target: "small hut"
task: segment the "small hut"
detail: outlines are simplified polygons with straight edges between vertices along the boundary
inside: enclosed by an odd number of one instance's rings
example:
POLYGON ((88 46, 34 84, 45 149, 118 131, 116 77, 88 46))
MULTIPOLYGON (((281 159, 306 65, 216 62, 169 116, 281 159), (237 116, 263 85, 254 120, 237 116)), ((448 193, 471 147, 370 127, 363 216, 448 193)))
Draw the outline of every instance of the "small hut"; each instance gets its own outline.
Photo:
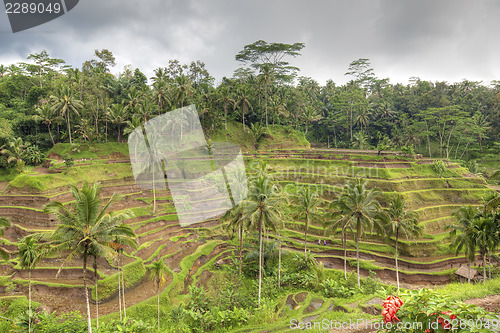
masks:
MULTIPOLYGON (((469 277, 469 267, 467 266, 460 266, 455 272, 455 273, 459 278, 461 282, 467 282, 469 277)), ((480 275, 476 269, 472 268, 470 268, 470 279, 473 280, 477 280, 478 276, 480 276, 480 275)))

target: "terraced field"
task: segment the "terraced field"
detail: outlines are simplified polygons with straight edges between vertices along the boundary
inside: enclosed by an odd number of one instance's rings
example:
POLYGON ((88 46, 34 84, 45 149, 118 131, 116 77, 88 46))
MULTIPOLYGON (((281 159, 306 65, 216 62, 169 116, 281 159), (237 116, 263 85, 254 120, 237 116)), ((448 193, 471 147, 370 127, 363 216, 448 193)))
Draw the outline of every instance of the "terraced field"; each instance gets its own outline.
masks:
MULTIPOLYGON (((137 249, 126 249, 123 259, 126 283, 126 306, 133 306, 126 311, 139 311, 155 294, 155 288, 146 273, 148 265, 162 257, 171 270, 161 296, 175 303, 182 299, 191 284, 206 284, 212 274, 215 262, 229 255, 236 245, 228 241, 229 234, 216 218, 184 228, 180 226, 169 190, 156 190, 157 202, 156 214, 152 214, 152 192, 140 188, 135 184, 127 157, 122 153, 109 156, 96 156, 91 160, 81 160, 65 175, 60 156, 52 154, 54 165, 50 168, 37 168, 30 174, 19 176, 9 184, 0 184, 5 189, 0 196, 0 216, 8 217, 13 222, 2 240, 5 248, 15 252, 19 238, 33 232, 53 230, 56 225, 55 218, 43 213, 45 203, 56 200, 68 204, 73 200, 66 183, 80 183, 85 180, 101 181, 103 188, 102 196, 107 199, 115 192, 123 194, 123 200, 113 205, 112 210, 130 209, 136 217, 125 221, 133 227, 138 236, 139 245, 137 249)), ((463 257, 456 257, 449 248, 444 226, 452 221, 452 211, 464 204, 478 205, 484 195, 491 191, 483 179, 469 176, 466 170, 454 164, 448 164, 448 169, 439 176, 432 167, 433 160, 420 158, 414 159, 400 156, 396 153, 348 150, 275 150, 244 155, 248 174, 253 172, 253 162, 259 159, 267 160, 271 172, 286 192, 293 195, 299 186, 314 186, 320 193, 325 211, 330 200, 337 196, 343 184, 356 176, 366 178, 369 186, 379 188, 386 199, 398 191, 409 199, 410 208, 418 210, 425 233, 421 239, 413 240, 400 239, 400 271, 403 284, 409 286, 442 284, 450 281, 450 274, 465 261, 463 257)), ((84 312, 81 261, 77 258, 65 264, 59 278, 54 278, 64 256, 43 259, 32 273, 34 284, 34 300, 43 303, 51 310, 66 311, 78 310, 84 312)), ((373 270, 383 281, 391 282, 395 280, 393 240, 388 242, 375 234, 365 234, 360 245, 363 275, 373 270)), ((327 268, 343 269, 343 252, 339 235, 325 235, 321 222, 313 222, 309 229, 308 247, 327 268)), ((89 269, 93 285, 97 278, 100 315, 116 312, 118 308, 117 289, 118 263, 100 259, 97 266, 97 276, 89 269)), ((0 290, 2 296, 25 294, 27 289, 27 272, 21 270, 14 256, 10 265, 0 265, 0 272, 5 282, 0 290)), ((287 211, 286 229, 282 233, 286 250, 295 251, 303 250, 303 222, 290 218, 296 208, 292 205, 287 211)), ((283 311, 299 297, 309 304, 304 313, 311 313, 336 306, 304 295, 295 295, 289 300, 284 300, 283 311)), ((347 253, 350 264, 355 265, 354 243, 349 240, 347 253)), ((93 302, 97 296, 93 287, 93 302)), ((202 206, 207 203, 200 200, 202 206)))

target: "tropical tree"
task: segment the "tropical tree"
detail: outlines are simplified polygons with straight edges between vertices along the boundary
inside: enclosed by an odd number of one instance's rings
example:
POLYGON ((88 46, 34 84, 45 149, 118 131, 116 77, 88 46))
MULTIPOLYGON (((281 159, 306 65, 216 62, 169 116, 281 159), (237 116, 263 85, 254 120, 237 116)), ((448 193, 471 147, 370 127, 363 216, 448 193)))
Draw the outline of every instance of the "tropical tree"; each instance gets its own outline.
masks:
POLYGON ((92 333, 89 298, 87 284, 87 263, 92 250, 94 255, 109 258, 114 256, 115 252, 111 245, 113 241, 133 247, 137 246, 136 236, 132 228, 128 225, 121 223, 124 219, 131 218, 132 214, 128 212, 108 212, 111 205, 119 199, 118 195, 114 194, 103 207, 100 200, 101 186, 98 182, 91 185, 83 184, 81 191, 74 185, 70 185, 71 192, 75 200, 71 210, 60 202, 51 202, 45 206, 44 211, 55 215, 60 222, 51 236, 55 251, 69 249, 70 253, 59 269, 58 275, 63 265, 77 253, 81 254, 83 261, 83 274, 84 292, 86 301, 88 332, 92 333))
POLYGON ((449 231, 449 237, 453 239, 451 246, 456 248, 456 255, 463 250, 467 259, 468 271, 468 283, 470 283, 470 271, 471 265, 475 258, 477 246, 473 228, 472 229, 473 221, 477 218, 478 210, 470 205, 461 207, 452 214, 456 218, 456 222, 445 227, 449 231))
POLYGON ((234 108, 241 107, 242 113, 243 132, 245 132, 245 116, 249 108, 253 109, 252 105, 248 98, 249 96, 247 85, 242 88, 237 90, 238 97, 235 104, 234 103, 234 108))
POLYGON ((368 139, 366 135, 363 131, 357 132, 359 133, 354 134, 354 140, 352 143, 353 146, 358 148, 359 149, 363 149, 367 147, 368 143, 368 139))
POLYGON ((159 260, 153 263, 150 269, 149 274, 150 277, 156 285, 157 289, 157 312, 158 328, 158 332, 160 332, 160 287, 166 282, 165 277, 168 269, 163 260, 159 259, 159 260))
POLYGON ((29 144, 25 143, 21 137, 19 137, 11 140, 5 145, 1 147, 0 153, 7 156, 7 162, 10 163, 15 161, 18 169, 21 172, 24 165, 23 159, 25 156, 26 149, 29 144))
MULTIPOLYGON (((0 237, 3 237, 5 232, 5 229, 10 227, 11 225, 10 221, 6 218, 2 217, 0 217, 0 237)), ((1 246, 0 247, 0 256, 3 260, 8 261, 10 256, 10 255, 9 251, 8 251, 1 246)))
POLYGON ((220 89, 221 89, 220 92, 223 96, 218 99, 217 98, 217 102, 222 102, 224 106, 224 120, 225 128, 227 131, 227 126, 228 106, 232 105, 234 109, 236 102, 233 98, 230 97, 230 90, 226 85, 222 85, 220 89))
POLYGON ((28 332, 31 332, 32 315, 31 306, 31 272, 36 266, 39 261, 42 257, 43 252, 42 249, 42 245, 37 243, 34 236, 27 236, 22 239, 18 247, 18 257, 20 262, 20 266, 24 269, 28 269, 28 298, 29 302, 28 307, 28 332))
POLYGON ((309 225, 312 220, 318 220, 322 218, 318 213, 318 209, 320 204, 320 200, 318 198, 318 192, 312 191, 310 186, 305 186, 299 189, 298 194, 297 202, 299 207, 299 218, 303 217, 305 222, 304 229, 304 255, 307 256, 307 233, 309 225))
POLYGON ((47 126, 51 140, 53 145, 55 144, 51 131, 51 125, 54 120, 55 120, 56 116, 53 108, 48 104, 42 104, 40 107, 35 110, 37 114, 36 113, 33 117, 36 121, 40 121, 47 126))
POLYGON ((252 137, 253 143, 254 148, 257 149, 259 140, 267 133, 268 133, 265 127, 259 123, 252 123, 250 126, 250 133, 252 137))
POLYGON ((283 197, 278 194, 276 186, 266 175, 261 174, 250 181, 250 185, 247 199, 242 202, 243 208, 243 215, 248 221, 249 227, 258 231, 259 239, 259 273, 258 296, 258 306, 260 307, 261 301, 262 279, 262 246, 264 229, 268 228, 274 231, 281 221, 281 213, 279 209, 280 202, 283 202, 283 197))
POLYGON ((54 111, 59 112, 62 118, 66 118, 70 144, 72 143, 71 132, 70 112, 75 114, 79 116, 79 110, 83 108, 83 102, 75 98, 72 91, 71 87, 62 85, 57 87, 55 95, 51 96, 54 111))
POLYGON ((340 211, 336 211, 336 199, 329 204, 329 209, 333 209, 332 215, 333 219, 325 222, 326 229, 324 233, 333 232, 334 235, 339 228, 341 231, 342 245, 344 252, 344 276, 347 281, 347 235, 348 231, 352 231, 351 227, 352 219, 347 219, 342 216, 340 211))
POLYGON ((113 124, 117 125, 118 134, 117 138, 117 142, 121 142, 121 125, 127 122, 128 114, 126 107, 122 105, 118 104, 113 104, 112 106, 108 108, 107 114, 108 118, 113 124))
POLYGON ((361 179, 357 178, 355 180, 346 184, 340 197, 333 202, 332 206, 336 208, 342 220, 341 224, 351 225, 355 233, 357 269, 357 277, 358 287, 360 287, 359 243, 359 239, 366 229, 372 230, 374 227, 378 232, 383 232, 382 224, 379 217, 381 207, 379 202, 376 198, 380 196, 380 191, 373 189, 367 190, 366 186, 366 182, 361 179))
POLYGON ((321 119, 321 116, 316 109, 309 105, 303 109, 302 118, 305 123, 306 127, 305 129, 305 133, 307 136, 309 126, 311 123, 317 121, 321 119))
POLYGON ((400 287, 399 284, 398 255, 398 244, 400 235, 404 235, 406 239, 413 238, 421 234, 422 230, 418 224, 419 220, 418 213, 414 211, 406 210, 406 200, 400 195, 396 195, 391 201, 388 208, 384 210, 385 228, 386 236, 388 237, 395 236, 395 263, 397 284, 398 292, 400 287))

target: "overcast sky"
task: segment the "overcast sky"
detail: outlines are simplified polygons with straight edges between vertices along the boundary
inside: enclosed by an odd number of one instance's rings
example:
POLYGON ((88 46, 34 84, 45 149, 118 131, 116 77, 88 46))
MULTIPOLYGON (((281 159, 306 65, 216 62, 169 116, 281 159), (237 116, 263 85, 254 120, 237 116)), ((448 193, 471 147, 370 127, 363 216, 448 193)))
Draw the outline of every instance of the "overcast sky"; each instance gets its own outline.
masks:
POLYGON ((63 16, 39 27, 12 34, 5 11, 0 12, 0 64, 6 65, 25 60, 28 54, 46 49, 51 56, 64 59, 67 63, 79 68, 84 61, 93 58, 94 50, 106 48, 113 52, 117 60, 116 74, 127 64, 140 68, 149 78, 153 73, 153 69, 167 65, 169 59, 177 59, 185 63, 195 60, 202 60, 211 74, 219 81, 224 76, 230 77, 239 64, 233 58, 246 45, 261 39, 269 42, 306 43, 301 56, 290 61, 301 69, 299 75, 311 77, 323 85, 329 78, 340 85, 350 79, 344 75, 351 61, 360 58, 369 58, 377 77, 407 84, 410 77, 415 76, 424 80, 458 82, 465 78, 489 84, 491 80, 500 80, 500 1, 418 0, 413 1, 397 0, 312 0, 308 1, 284 0, 82 0, 74 9, 63 16))

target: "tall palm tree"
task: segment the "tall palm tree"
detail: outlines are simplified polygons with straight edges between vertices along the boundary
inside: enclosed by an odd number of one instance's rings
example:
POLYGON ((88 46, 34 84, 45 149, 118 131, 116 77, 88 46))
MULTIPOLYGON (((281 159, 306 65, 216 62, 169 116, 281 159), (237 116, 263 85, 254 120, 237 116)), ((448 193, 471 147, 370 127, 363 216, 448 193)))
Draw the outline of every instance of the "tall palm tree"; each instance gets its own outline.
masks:
POLYGON ((174 85, 174 90, 175 88, 174 94, 177 107, 183 107, 186 101, 194 97, 194 89, 189 78, 185 74, 181 74, 175 78, 174 85))
POLYGON ((161 80, 160 81, 156 81, 153 85, 153 98, 155 102, 158 106, 159 114, 162 112, 165 112, 168 107, 172 105, 169 95, 168 87, 165 81, 161 80))
MULTIPOLYGON (((334 235, 339 227, 341 231, 342 245, 344 252, 344 276, 347 281, 347 235, 348 231, 352 231, 350 223, 353 221, 350 219, 344 218, 344 216, 341 216, 339 211, 334 210, 331 215, 336 219, 325 222, 326 229, 324 233, 333 232, 334 235)), ((330 203, 329 208, 331 209, 335 209, 336 202, 335 200, 330 203)))
POLYGON ((250 107, 251 110, 252 109, 254 108, 248 98, 248 90, 245 85, 245 87, 241 89, 240 90, 239 88, 237 92, 239 96, 234 105, 234 108, 241 106, 242 112, 243 133, 244 131, 245 133, 245 115, 250 107))
POLYGON ((221 90, 221 94, 224 95, 218 99, 217 98, 217 102, 222 102, 224 106, 224 114, 225 130, 227 130, 227 123, 228 109, 228 105, 232 105, 234 109, 236 105, 236 101, 232 98, 230 96, 230 89, 226 86, 222 86, 221 90))
POLYGON ((59 273, 65 263, 77 253, 81 254, 83 261, 83 280, 87 311, 88 332, 92 333, 89 299, 87 285, 87 264, 91 251, 100 256, 109 258, 114 256, 115 252, 111 246, 112 242, 116 240, 121 244, 133 247, 137 246, 136 236, 132 228, 128 225, 121 223, 124 219, 131 218, 132 214, 128 212, 108 212, 111 205, 118 200, 119 196, 114 194, 103 207, 100 197, 101 186, 98 182, 91 185, 83 184, 81 191, 74 185, 70 185, 71 192, 75 200, 71 210, 60 202, 51 202, 45 206, 44 211, 55 215, 60 222, 51 237, 55 245, 54 250, 70 249, 70 253, 59 269, 59 273))
POLYGON ((124 98, 123 102, 125 105, 126 110, 132 114, 135 114, 137 108, 141 107, 142 105, 143 100, 142 95, 140 91, 138 91, 136 87, 132 87, 128 92, 125 99, 124 98))
MULTIPOLYGON (((4 235, 5 229, 10 227, 11 225, 10 221, 6 218, 2 217, 0 217, 0 237, 3 237, 4 235)), ((10 257, 10 253, 7 250, 0 246, 0 258, 6 261, 8 261, 10 257)))
POLYGON ((32 313, 31 308, 31 272, 36 266, 42 256, 42 245, 38 244, 33 236, 27 236, 22 239, 18 247, 18 259, 19 257, 21 267, 28 270, 28 298, 29 302, 28 309, 28 332, 31 332, 32 313))
POLYGON ((83 108, 83 102, 77 99, 73 95, 72 87, 60 85, 56 90, 55 95, 51 96, 54 111, 59 112, 61 116, 66 118, 66 122, 67 124, 70 144, 72 143, 71 134, 70 117, 70 113, 75 113, 73 114, 79 115, 79 110, 83 108))
POLYGON ((336 200, 332 204, 337 210, 340 215, 342 215, 343 223, 351 225, 355 233, 357 268, 357 277, 358 287, 360 287, 359 243, 359 239, 366 229, 376 229, 382 233, 382 225, 379 219, 379 214, 381 207, 377 198, 381 192, 375 189, 366 190, 366 182, 361 179, 356 178, 355 180, 346 184, 340 197, 336 200))
POLYGON ((485 216, 481 215, 478 215, 473 219, 471 227, 472 231, 472 235, 477 246, 479 250, 481 256, 483 260, 483 280, 485 283, 487 278, 486 271, 486 257, 496 240, 494 238, 498 236, 494 231, 494 227, 493 220, 485 216))
POLYGON ((108 118, 113 124, 117 125, 118 131, 117 142, 121 142, 121 125, 125 123, 126 123, 128 116, 127 108, 122 105, 118 104, 113 104, 112 106, 108 108, 107 113, 108 118))
POLYGON ((283 197, 277 193, 276 185, 271 182, 270 178, 263 175, 259 175, 251 180, 247 199, 242 202, 243 206, 243 214, 248 221, 250 228, 258 230, 259 240, 259 273, 258 296, 258 306, 260 307, 261 301, 262 279, 262 245, 264 229, 268 228, 274 231, 281 220, 281 213, 279 209, 280 201, 283 201, 283 197))
POLYGON ((304 107, 303 112, 301 116, 306 126, 305 131, 305 135, 307 135, 309 126, 311 123, 317 121, 321 119, 321 116, 316 109, 309 105, 304 107))
POLYGON ((391 201, 388 208, 384 210, 383 218, 386 220, 385 226, 386 236, 389 237, 395 235, 395 263, 397 283, 398 293, 400 289, 399 281, 398 258, 398 250, 399 236, 403 235, 407 238, 413 238, 420 235, 423 229, 418 225, 419 221, 418 213, 414 211, 406 210, 406 200, 400 195, 396 195, 391 201))
POLYGON ((274 78, 274 70, 271 64, 265 64, 260 67, 260 73, 258 78, 259 82, 259 86, 264 86, 265 106, 265 108, 266 128, 268 128, 268 106, 269 90, 269 86, 271 86, 273 82, 274 78))
POLYGON ((300 188, 298 192, 298 200, 299 212, 298 217, 303 217, 305 221, 304 232, 304 256, 307 257, 307 233, 309 225, 312 220, 318 220, 322 217, 318 213, 318 209, 320 204, 320 200, 318 198, 318 193, 312 191, 310 186, 305 186, 300 188))
POLYGON ((55 144, 51 131, 51 126, 52 122, 56 119, 55 113, 53 109, 50 105, 46 104, 42 104, 40 107, 35 110, 37 114, 36 113, 33 117, 36 121, 40 121, 47 126, 51 140, 53 145, 55 145, 55 144))
POLYGON ((168 269, 163 260, 159 259, 159 260, 153 263, 150 269, 149 274, 150 277, 156 285, 157 289, 157 312, 158 328, 158 332, 160 332, 160 288, 165 282, 165 276, 168 271, 168 269))
POLYGON ((468 271, 468 283, 470 283, 471 276, 470 275, 470 271, 471 265, 475 258, 477 246, 472 227, 473 221, 476 217, 478 213, 477 209, 469 205, 461 207, 452 214, 456 219, 455 223, 449 225, 444 229, 449 230, 449 237, 453 239, 452 247, 456 247, 456 255, 463 250, 467 259, 468 271))

